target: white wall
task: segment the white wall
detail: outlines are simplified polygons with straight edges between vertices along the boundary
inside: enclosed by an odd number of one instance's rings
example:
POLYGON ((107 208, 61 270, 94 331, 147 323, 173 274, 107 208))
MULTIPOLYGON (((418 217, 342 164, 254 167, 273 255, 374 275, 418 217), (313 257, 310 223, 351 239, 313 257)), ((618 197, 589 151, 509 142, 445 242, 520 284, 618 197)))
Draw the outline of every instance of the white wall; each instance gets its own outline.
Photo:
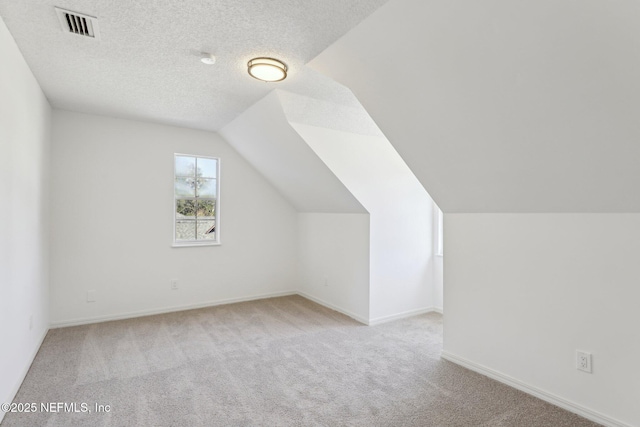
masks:
POLYGON ((640 351, 640 214, 445 214, 445 285, 444 344, 445 353, 491 369, 536 389, 544 391, 588 409, 587 414, 599 414, 636 426, 640 425, 640 372, 637 368, 640 351), (574 368, 576 348, 593 353, 593 374, 582 373, 574 368))
POLYGON ((54 110, 52 144, 52 223, 52 323, 59 324, 229 300, 292 291, 296 285, 297 211, 216 133, 54 110), (173 152, 221 157, 221 246, 172 248, 173 152), (96 290, 96 302, 88 303, 85 296, 88 290, 96 290), (170 279, 180 280, 180 290, 170 290, 170 279))
POLYGON ((368 214, 300 213, 298 217, 299 235, 298 257, 299 265, 299 290, 301 294, 320 303, 338 310, 364 323, 369 323, 369 241, 370 219, 368 214))
MULTIPOLYGON (((0 57, 2 61, 0 68, 0 334, 2 341, 0 356, 0 402, 11 402, 48 328, 49 319, 48 300, 48 193, 50 118, 51 109, 4 23, 0 18, 0 57), (34 321, 30 328, 30 316, 34 321)), ((0 411, 0 422, 5 413, 0 411)))
POLYGON ((384 136, 363 135, 302 124, 291 124, 296 130, 366 209, 370 214, 370 322, 374 323, 410 312, 431 309, 436 304, 433 299, 435 283, 433 241, 433 201, 384 136))

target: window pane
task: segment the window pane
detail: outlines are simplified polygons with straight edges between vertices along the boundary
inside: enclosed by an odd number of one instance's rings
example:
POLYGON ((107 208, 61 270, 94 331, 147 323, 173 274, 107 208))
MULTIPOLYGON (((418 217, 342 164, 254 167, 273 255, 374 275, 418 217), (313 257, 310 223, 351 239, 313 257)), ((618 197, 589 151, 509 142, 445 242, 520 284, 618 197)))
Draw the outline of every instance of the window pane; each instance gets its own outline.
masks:
POLYGON ((175 176, 195 176, 195 158, 193 157, 179 156, 175 156, 175 176))
POLYGON ((196 209, 196 200, 176 200, 176 220, 185 219, 195 219, 196 209))
POLYGON ((196 240, 196 221, 178 220, 177 219, 175 229, 176 227, 176 241, 183 240, 196 240))
POLYGON ((197 202, 197 215, 198 219, 214 219, 215 213, 215 201, 210 199, 204 199, 206 200, 199 199, 197 202))
POLYGON ((215 220, 197 220, 197 240, 215 240, 216 236, 215 229, 215 220))
POLYGON ((196 184, 194 178, 176 177, 175 184, 175 195, 179 197, 195 197, 195 188, 196 184))
POLYGON ((218 159, 204 158, 193 155, 174 155, 175 175, 174 188, 175 208, 175 241, 187 242, 197 240, 204 240, 217 241, 217 231, 216 227, 218 186, 219 163, 218 159))
POLYGON ((197 188, 197 196, 205 198, 216 198, 217 194, 216 180, 214 179, 199 178, 197 188))
POLYGON ((206 178, 217 178, 217 160, 214 159, 198 158, 197 163, 198 176, 206 178))

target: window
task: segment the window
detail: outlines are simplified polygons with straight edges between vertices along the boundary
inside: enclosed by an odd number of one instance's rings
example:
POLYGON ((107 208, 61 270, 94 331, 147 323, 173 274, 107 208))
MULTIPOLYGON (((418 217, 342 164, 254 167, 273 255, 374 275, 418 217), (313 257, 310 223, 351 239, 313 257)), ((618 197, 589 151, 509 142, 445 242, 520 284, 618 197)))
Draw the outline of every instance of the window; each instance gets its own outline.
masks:
POLYGON ((219 174, 220 164, 219 159, 192 155, 174 154, 174 246, 211 245, 220 243, 219 236, 219 174))
POLYGON ((436 254, 439 256, 443 256, 443 213, 440 209, 436 207, 437 213, 437 243, 436 254))

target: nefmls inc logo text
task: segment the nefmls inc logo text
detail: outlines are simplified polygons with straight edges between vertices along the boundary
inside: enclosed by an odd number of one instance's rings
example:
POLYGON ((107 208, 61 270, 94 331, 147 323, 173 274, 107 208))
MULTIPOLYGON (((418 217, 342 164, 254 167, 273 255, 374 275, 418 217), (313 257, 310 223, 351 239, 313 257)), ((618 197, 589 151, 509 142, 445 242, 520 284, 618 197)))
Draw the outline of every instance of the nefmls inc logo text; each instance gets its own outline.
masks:
POLYGON ((1 403, 0 408, 3 412, 30 413, 35 413, 39 411, 45 413, 90 413, 94 412, 99 413, 106 413, 111 412, 111 405, 95 403, 95 404, 91 406, 85 402, 46 402, 38 404, 34 402, 27 403, 19 402, 14 402, 10 403, 1 403))
POLYGON ((95 408, 91 408, 88 403, 84 402, 80 403, 76 402, 47 402, 41 404, 40 412, 57 413, 63 412, 66 413, 86 413, 95 411, 96 412, 110 412, 111 408, 110 405, 100 405, 96 403, 95 408))

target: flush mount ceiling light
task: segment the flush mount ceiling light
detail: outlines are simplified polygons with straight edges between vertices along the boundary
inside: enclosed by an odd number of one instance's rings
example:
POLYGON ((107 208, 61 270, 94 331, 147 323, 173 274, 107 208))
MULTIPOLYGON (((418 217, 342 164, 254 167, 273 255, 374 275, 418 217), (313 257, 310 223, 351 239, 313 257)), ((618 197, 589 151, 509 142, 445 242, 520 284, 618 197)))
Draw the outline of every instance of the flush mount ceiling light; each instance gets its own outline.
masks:
POLYGON ((267 82, 275 82, 283 80, 287 77, 287 66, 282 62, 272 58, 261 57, 259 58, 254 58, 248 62, 248 71, 251 76, 259 80, 267 82))
POLYGON ((201 59, 200 57, 201 62, 208 65, 212 65, 215 64, 216 60, 216 58, 213 54, 204 52, 201 53, 201 59))

